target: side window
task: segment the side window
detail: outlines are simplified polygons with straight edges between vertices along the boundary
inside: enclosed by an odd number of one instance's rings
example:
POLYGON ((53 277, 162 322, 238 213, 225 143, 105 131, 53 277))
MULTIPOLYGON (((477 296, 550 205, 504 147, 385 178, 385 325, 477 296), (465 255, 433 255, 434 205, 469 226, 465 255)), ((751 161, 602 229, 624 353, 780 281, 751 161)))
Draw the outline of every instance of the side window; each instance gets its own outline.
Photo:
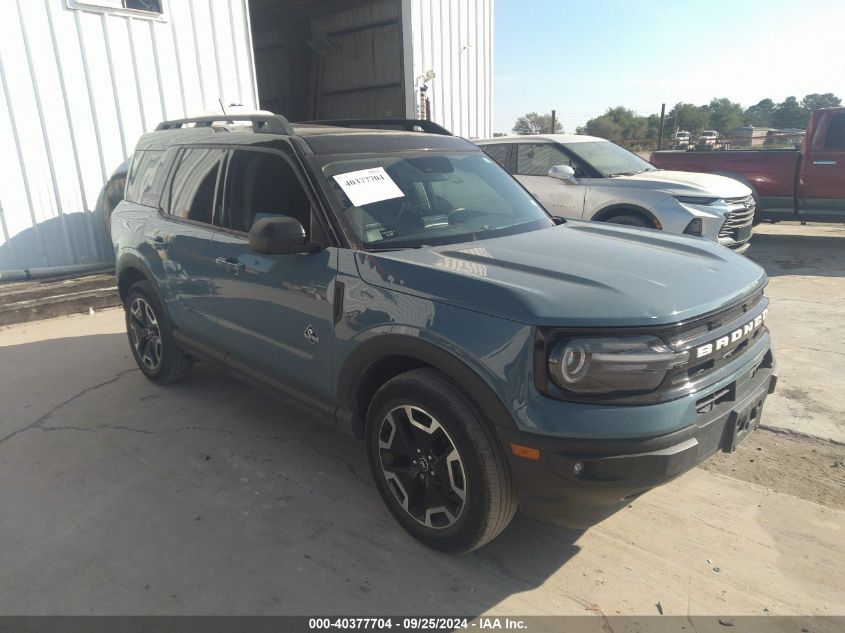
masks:
POLYGON ((518 148, 516 174, 530 176, 547 176, 551 167, 558 165, 571 165, 570 159, 558 148, 550 144, 520 144, 518 148))
POLYGON ((289 216, 298 220, 304 228, 309 239, 321 240, 322 233, 309 199, 292 166, 285 158, 276 153, 245 150, 234 150, 229 164, 226 181, 224 210, 216 224, 227 229, 248 232, 256 220, 275 215, 289 216))
POLYGON ((845 150, 845 114, 837 114, 832 117, 829 123, 825 139, 824 149, 829 150, 845 150))
POLYGON ((145 196, 154 192, 153 187, 158 168, 164 156, 164 151, 152 150, 138 151, 133 155, 127 180, 124 198, 129 201, 140 204, 147 204, 149 197, 145 202, 145 196))
POLYGON ((510 171, 507 159, 509 144, 497 144, 495 145, 485 145, 481 147, 483 151, 500 165, 510 171))
POLYGON ((175 173, 170 186, 169 204, 167 210, 172 215, 182 218, 211 224, 214 210, 220 165, 226 153, 220 149, 189 148, 184 150, 179 158, 175 173))

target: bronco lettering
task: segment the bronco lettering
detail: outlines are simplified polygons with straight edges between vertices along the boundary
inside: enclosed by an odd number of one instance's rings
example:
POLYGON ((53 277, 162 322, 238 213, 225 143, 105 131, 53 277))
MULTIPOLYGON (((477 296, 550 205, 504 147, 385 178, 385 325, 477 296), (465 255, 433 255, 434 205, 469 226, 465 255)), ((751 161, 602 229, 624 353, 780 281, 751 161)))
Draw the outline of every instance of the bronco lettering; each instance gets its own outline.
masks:
POLYGON ((731 343, 736 343, 750 334, 760 327, 766 319, 768 314, 768 309, 764 309, 762 313, 758 315, 751 321, 733 331, 729 334, 721 337, 712 342, 697 347, 695 357, 697 359, 705 357, 717 351, 726 347, 731 343))

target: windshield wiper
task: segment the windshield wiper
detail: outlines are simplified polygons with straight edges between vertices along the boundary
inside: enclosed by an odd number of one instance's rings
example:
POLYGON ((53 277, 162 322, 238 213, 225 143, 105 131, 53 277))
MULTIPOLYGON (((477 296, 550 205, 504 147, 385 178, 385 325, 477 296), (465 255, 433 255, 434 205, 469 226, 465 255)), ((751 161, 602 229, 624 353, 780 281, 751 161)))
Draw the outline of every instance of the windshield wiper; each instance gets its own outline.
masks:
POLYGON ((642 169, 637 171, 627 172, 620 172, 608 174, 607 178, 608 177, 625 176, 631 176, 636 175, 650 171, 654 170, 646 168, 647 169, 642 169))
POLYGON ((399 244, 394 246, 374 247, 366 246, 362 249, 368 252, 387 252, 400 250, 413 249, 419 249, 425 247, 424 245, 416 244, 399 244))

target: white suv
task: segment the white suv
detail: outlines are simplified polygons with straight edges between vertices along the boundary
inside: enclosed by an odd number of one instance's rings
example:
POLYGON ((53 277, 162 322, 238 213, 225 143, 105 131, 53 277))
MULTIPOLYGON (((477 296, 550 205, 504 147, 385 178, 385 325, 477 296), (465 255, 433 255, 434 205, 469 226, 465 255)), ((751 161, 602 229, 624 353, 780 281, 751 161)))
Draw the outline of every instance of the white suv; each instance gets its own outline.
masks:
POLYGON ((475 141, 484 151, 517 178, 551 214, 562 217, 609 222, 698 236, 716 241, 739 252, 746 250, 751 236, 755 205, 751 189, 736 179, 710 174, 660 170, 631 152, 605 139, 583 135, 563 135, 555 134, 504 137, 475 141))

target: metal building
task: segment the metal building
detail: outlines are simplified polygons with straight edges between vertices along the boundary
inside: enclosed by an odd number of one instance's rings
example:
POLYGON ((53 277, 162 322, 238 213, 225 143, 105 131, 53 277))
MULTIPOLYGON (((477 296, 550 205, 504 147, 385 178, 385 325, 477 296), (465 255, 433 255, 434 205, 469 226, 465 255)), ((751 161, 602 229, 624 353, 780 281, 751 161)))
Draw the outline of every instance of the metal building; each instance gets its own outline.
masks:
POLYGON ((283 113, 293 121, 324 118, 427 117, 468 138, 491 136, 493 0, 3 0, 9 9, 0 24, 0 145, 5 153, 0 172, 0 271, 110 262, 112 254, 102 218, 95 213, 97 199, 110 174, 130 156, 137 137, 162 120, 215 112, 264 109, 283 113))

